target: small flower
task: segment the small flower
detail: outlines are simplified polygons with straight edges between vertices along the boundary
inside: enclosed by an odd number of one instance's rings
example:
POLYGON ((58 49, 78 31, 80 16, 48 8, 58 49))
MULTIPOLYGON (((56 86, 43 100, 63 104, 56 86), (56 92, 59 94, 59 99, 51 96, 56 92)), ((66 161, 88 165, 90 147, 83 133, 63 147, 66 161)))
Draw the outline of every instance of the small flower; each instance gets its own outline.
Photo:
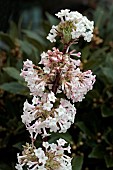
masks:
POLYGON ((61 139, 57 140, 58 145, 60 146, 64 146, 67 142, 63 139, 59 138, 61 139))
POLYGON ((43 68, 44 72, 45 73, 49 74, 50 72, 50 68, 49 67, 45 67, 43 68))
POLYGON ((44 150, 43 152, 42 148, 39 148, 34 150, 35 154, 38 158, 39 159, 39 163, 42 163, 44 166, 46 162, 48 158, 49 157, 45 156, 44 150))
POLYGON ((58 109, 54 109, 58 112, 59 116, 64 114, 65 112, 66 114, 66 109, 62 107, 64 106, 60 105, 58 109))
POLYGON ((24 104, 24 109, 23 107, 24 113, 21 117, 22 118, 22 122, 25 124, 29 124, 30 123, 34 120, 35 120, 34 114, 31 114, 35 107, 33 105, 29 104, 27 100, 26 101, 24 104))
POLYGON ((48 94, 48 97, 49 101, 53 102, 54 103, 56 99, 55 94, 52 92, 48 94))
POLYGON ((23 170, 23 165, 21 164, 16 164, 15 168, 18 170, 23 170))
POLYGON ((43 109, 49 111, 51 111, 51 109, 53 106, 54 105, 49 102, 43 104, 43 109))
POLYGON ((59 14, 55 14, 59 19, 60 17, 63 22, 63 17, 66 16, 68 16, 70 10, 68 9, 64 9, 66 10, 60 10, 62 11, 57 13, 59 14))
POLYGON ((51 34, 49 33, 47 37, 48 40, 50 40, 50 42, 56 42, 55 36, 56 38, 57 34, 51 34))
POLYGON ((71 153, 71 148, 69 144, 68 147, 65 149, 69 152, 67 153, 71 153))

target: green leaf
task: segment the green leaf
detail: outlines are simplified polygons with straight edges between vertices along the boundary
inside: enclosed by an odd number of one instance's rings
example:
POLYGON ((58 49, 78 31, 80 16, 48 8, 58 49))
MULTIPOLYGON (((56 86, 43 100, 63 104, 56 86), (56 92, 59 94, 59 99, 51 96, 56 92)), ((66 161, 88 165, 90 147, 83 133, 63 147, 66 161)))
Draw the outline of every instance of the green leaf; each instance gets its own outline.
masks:
POLYGON ((46 15, 48 20, 52 27, 52 25, 58 25, 59 21, 58 19, 47 12, 46 11, 46 15))
POLYGON ((33 48, 32 48, 31 44, 26 41, 22 40, 18 40, 19 44, 20 44, 21 48, 22 51, 29 56, 33 53, 32 52, 33 48))
POLYGON ((10 21, 10 27, 9 34, 12 39, 16 39, 18 36, 18 32, 17 25, 12 21, 10 21))
POLYGON ((90 53, 90 49, 89 46, 85 46, 82 50, 82 58, 83 60, 87 59, 90 53))
POLYGON ((34 32, 27 30, 23 30, 22 32, 26 34, 26 36, 30 38, 30 39, 35 41, 36 42, 41 44, 42 45, 46 46, 46 43, 44 39, 43 40, 43 36, 42 38, 39 34, 37 34, 34 32))
POLYGON ((113 167, 113 156, 108 155, 104 155, 106 156, 104 157, 107 168, 113 167))
POLYGON ((15 46, 14 42, 8 34, 0 32, 0 40, 4 42, 6 44, 11 48, 14 48, 15 46))
POLYGON ((29 94, 28 93, 28 88, 25 86, 16 82, 11 82, 9 83, 5 83, 1 85, 0 84, 0 89, 7 91, 11 93, 25 95, 29 94))
POLYGON ((82 170, 82 168, 84 156, 75 156, 72 161, 72 170, 82 170))
POLYGON ((22 142, 19 142, 13 145, 13 147, 19 149, 20 151, 24 148, 21 146, 25 143, 21 141, 22 142))
POLYGON ((113 84, 113 69, 109 67, 101 67, 102 72, 106 77, 108 81, 109 82, 113 84))
POLYGON ((102 62, 103 59, 102 58, 96 59, 92 58, 94 59, 89 59, 88 62, 84 63, 84 69, 86 70, 90 69, 94 71, 94 70, 98 70, 99 66, 97 69, 97 65, 98 66, 103 63, 102 62))
POLYGON ((95 146, 92 150, 92 151, 89 155, 88 157, 91 158, 95 158, 100 159, 104 158, 105 153, 104 146, 100 145, 95 146))
POLYGON ((37 64, 40 60, 39 49, 34 46, 33 43, 28 42, 27 40, 23 40, 22 42, 22 40, 18 40, 19 43, 21 47, 21 49, 23 52, 24 53, 28 56, 26 57, 31 60, 32 58, 32 62, 35 64, 37 64))
POLYGON ((107 17, 108 11, 106 14, 106 12, 101 6, 97 6, 99 7, 95 10, 94 16, 95 26, 96 26, 102 31, 103 31, 103 27, 105 23, 107 17))
POLYGON ((105 106, 107 105, 102 105, 101 110, 102 116, 105 117, 113 116, 113 109, 110 109, 112 108, 105 106))
POLYGON ((76 124, 86 135, 91 136, 92 136, 92 133, 86 126, 83 122, 77 122, 76 124))
POLYGON ((23 81, 23 79, 20 75, 20 73, 16 68, 12 67, 6 67, 2 69, 8 74, 8 75, 17 80, 22 81, 23 81))
POLYGON ((56 142, 57 139, 62 138, 66 140, 67 142, 71 143, 72 139, 72 137, 67 131, 64 135, 64 133, 54 133, 56 134, 52 133, 51 136, 51 138, 49 140, 50 143, 56 142))

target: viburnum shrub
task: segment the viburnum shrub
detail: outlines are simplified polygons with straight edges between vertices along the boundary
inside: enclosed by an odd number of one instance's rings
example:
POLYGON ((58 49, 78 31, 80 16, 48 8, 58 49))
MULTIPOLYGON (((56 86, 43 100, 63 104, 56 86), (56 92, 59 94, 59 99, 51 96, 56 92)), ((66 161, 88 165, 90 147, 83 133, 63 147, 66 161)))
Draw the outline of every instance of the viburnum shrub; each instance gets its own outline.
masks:
POLYGON ((93 35, 94 22, 89 20, 83 15, 76 11, 71 12, 70 10, 67 9, 59 11, 56 15, 61 20, 59 24, 55 26, 53 25, 51 31, 46 38, 52 42, 59 41, 59 39, 63 46, 62 51, 55 47, 51 50, 42 53, 40 62, 35 66, 32 61, 28 60, 24 62, 23 68, 21 72, 21 76, 25 79, 30 90, 30 94, 33 96, 32 103, 30 103, 26 100, 24 104, 22 120, 30 134, 31 144, 27 143, 23 147, 23 151, 21 156, 17 153, 18 160, 18 164, 14 167, 18 170, 28 169, 29 170, 72 170, 71 159, 72 161, 71 153, 71 149, 65 140, 61 138, 54 143, 49 144, 48 139, 52 132, 65 133, 70 127, 74 122, 75 117, 76 113, 76 109, 74 103, 82 101, 89 90, 92 90, 95 81, 95 77, 90 70, 83 72, 80 70, 81 60, 80 62, 81 52, 76 52, 76 50, 70 50, 71 45, 78 43, 80 37, 83 37, 85 41, 90 42, 93 35), (38 134, 42 137, 42 145, 38 148, 36 148, 35 143, 38 134))

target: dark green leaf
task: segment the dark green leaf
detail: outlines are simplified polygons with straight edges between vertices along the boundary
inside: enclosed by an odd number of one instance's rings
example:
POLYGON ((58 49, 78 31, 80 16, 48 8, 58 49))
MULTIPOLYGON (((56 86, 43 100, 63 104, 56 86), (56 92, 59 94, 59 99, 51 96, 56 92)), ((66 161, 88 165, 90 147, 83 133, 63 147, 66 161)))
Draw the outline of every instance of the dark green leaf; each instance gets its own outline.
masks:
POLYGON ((108 81, 109 82, 113 84, 113 69, 109 67, 101 67, 101 69, 103 73, 106 77, 108 81))
POLYGON ((83 48, 82 51, 82 58, 83 60, 87 59, 90 53, 90 49, 89 46, 87 46, 83 48))
POLYGON ((105 158, 104 156, 107 168, 113 167, 113 156, 107 155, 105 155, 105 158))
POLYGON ((9 35, 4 33, 0 32, 0 40, 2 41, 11 48, 14 48, 15 46, 14 42, 9 35))
POLYGON ((58 138, 63 138, 64 139, 68 142, 70 142, 68 143, 72 142, 72 136, 67 132, 65 133, 55 133, 55 136, 53 132, 51 135, 51 138, 49 140, 50 143, 55 142, 56 142, 56 140, 60 139, 58 138))
POLYGON ((91 136, 92 136, 92 132, 88 129, 90 128, 87 128, 85 124, 82 122, 77 122, 76 124, 86 135, 91 136))
POLYGON ((16 39, 18 36, 18 32, 17 25, 12 21, 10 21, 10 27, 9 34, 12 39, 16 39))
POLYGON ((25 86, 16 82, 11 82, 9 83, 5 83, 1 85, 0 86, 1 89, 7 91, 11 93, 25 95, 29 94, 28 93, 28 88, 25 86))
POLYGON ((103 117, 106 117, 113 116, 113 109, 110 109, 112 108, 105 106, 107 105, 102 105, 101 108, 101 112, 103 117))
POLYGON ((82 168, 84 156, 75 156, 72 161, 72 170, 82 170, 82 168))
POLYGON ((21 49, 24 53, 28 55, 28 56, 32 54, 32 49, 33 51, 31 44, 26 41, 22 40, 24 41, 21 40, 18 40, 19 43, 21 47, 21 49))
POLYGON ((52 25, 58 25, 59 21, 58 19, 47 12, 46 11, 46 15, 48 20, 52 27, 52 25))
POLYGON ((94 59, 90 59, 85 63, 84 64, 84 69, 86 70, 90 69, 93 70, 97 70, 98 68, 96 67, 100 65, 101 63, 102 65, 102 61, 103 59, 102 58, 96 59, 92 58, 94 59))
POLYGON ((95 146, 92 150, 92 151, 89 155, 88 157, 90 158, 94 158, 101 159, 103 158, 105 154, 105 150, 103 146, 102 145, 99 145, 95 146))
POLYGON ((20 80, 18 81, 23 81, 23 79, 20 75, 20 73, 16 68, 12 67, 6 67, 2 69, 10 76, 15 79, 20 80))
POLYGON ((30 39, 35 41, 36 42, 41 44, 42 45, 46 46, 46 43, 44 39, 38 34, 37 34, 34 32, 27 30, 23 30, 23 33, 25 33, 27 37, 31 38, 30 39))
POLYGON ((23 149, 22 144, 23 146, 24 142, 19 142, 15 144, 14 143, 13 147, 18 149, 21 150, 23 149))

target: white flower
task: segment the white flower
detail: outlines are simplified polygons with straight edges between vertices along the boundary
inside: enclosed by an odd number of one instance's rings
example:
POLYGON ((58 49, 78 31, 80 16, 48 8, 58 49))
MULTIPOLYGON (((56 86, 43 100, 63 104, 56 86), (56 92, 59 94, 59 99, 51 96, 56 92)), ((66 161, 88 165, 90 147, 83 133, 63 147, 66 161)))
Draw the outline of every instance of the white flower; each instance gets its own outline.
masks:
POLYGON ((56 38, 57 34, 51 34, 49 33, 47 37, 48 40, 50 40, 50 42, 56 42, 55 36, 56 38))
POLYGON ((57 17, 63 19, 61 18, 67 15, 68 15, 70 10, 68 9, 64 9, 66 10, 61 10, 61 12, 59 12, 56 14, 55 14, 57 17))
POLYGON ((35 154, 39 159, 39 163, 43 163, 43 165, 45 165, 48 158, 49 157, 45 156, 45 154, 43 150, 41 149, 43 148, 39 148, 34 150, 35 154))
POLYGON ((75 23, 76 28, 76 32, 81 32, 82 33, 86 31, 86 28, 82 22, 80 24, 80 22, 76 24, 75 23))
POLYGON ((49 101, 55 102, 56 98, 54 93, 51 91, 52 92, 48 94, 48 97, 49 101))
POLYGON ((66 109, 62 107, 64 106, 60 105, 58 109, 54 109, 58 112, 59 116, 64 114, 65 112, 66 114, 66 109))
POLYGON ((86 16, 84 16, 78 12, 76 11, 71 11, 68 9, 64 9, 66 10, 62 10, 56 14, 55 15, 62 20, 61 21, 57 26, 52 27, 52 29, 51 29, 49 34, 47 38, 48 39, 52 42, 54 42, 57 40, 55 39, 57 35, 61 37, 61 38, 65 38, 66 37, 62 37, 63 33, 63 31, 65 30, 65 26, 64 22, 65 23, 67 24, 67 20, 71 25, 71 30, 69 31, 69 35, 71 32, 72 37, 70 38, 75 39, 77 39, 82 36, 83 36, 85 41, 90 42, 92 37, 93 36, 87 37, 87 32, 90 32, 90 30, 92 35, 94 27, 94 22, 89 20, 88 19, 86 16), (84 32, 84 36, 83 34, 84 32), (55 27, 57 28, 54 28, 55 27))
POLYGON ((38 166, 38 169, 36 170, 48 170, 43 166, 38 166))
POLYGON ((94 27, 94 21, 89 21, 85 15, 82 20, 83 20, 83 22, 86 26, 86 28, 92 31, 93 31, 94 27))
POLYGON ((69 150, 68 147, 63 146, 65 142, 66 143, 67 143, 64 139, 60 139, 59 142, 63 144, 62 146, 59 144, 52 143, 50 144, 47 142, 43 142, 42 145, 44 147, 36 148, 35 150, 33 145, 27 144, 22 153, 22 157, 21 155, 20 158, 21 161, 16 164, 15 168, 18 170, 23 170, 23 166, 26 166, 28 170, 45 170, 50 169, 50 165, 52 165, 52 169, 59 170, 68 170, 66 169, 72 170, 71 162, 72 158, 68 156, 64 153, 66 151, 64 150, 69 150), (31 152, 26 152, 26 148, 29 151, 31 152))
POLYGON ((63 139, 59 138, 61 139, 57 140, 58 145, 60 146, 64 146, 67 142, 63 139))
POLYGON ((22 116, 21 114, 22 121, 24 124, 28 124, 32 122, 34 120, 35 120, 34 114, 31 113, 33 112, 35 107, 34 106, 29 104, 27 100, 26 101, 24 104, 24 108, 23 109, 24 111, 22 116))
POLYGON ((45 67, 43 68, 44 72, 45 73, 49 74, 50 72, 50 68, 49 67, 45 67))
POLYGON ((93 36, 92 32, 90 31, 88 32, 84 33, 86 34, 83 33, 84 36, 84 40, 87 40, 85 41, 90 42, 93 36))
POLYGON ((69 144, 68 147, 64 150, 66 150, 69 152, 67 153, 71 153, 71 148, 69 144))
POLYGON ((46 59, 48 56, 49 55, 45 52, 42 52, 41 55, 41 59, 46 59))
POLYGON ((49 146, 49 143, 47 142, 43 142, 43 145, 46 149, 47 150, 49 146))
POLYGON ((34 96, 32 100, 33 105, 36 105, 40 102, 38 97, 34 96))
POLYGON ((41 55, 41 59, 39 63, 39 64, 43 64, 47 61, 48 57, 48 54, 46 52, 42 52, 41 55))
POLYGON ((43 109, 49 111, 51 111, 51 109, 53 106, 54 105, 49 102, 43 104, 43 109))
POLYGON ((20 164, 16 164, 15 168, 18 170, 23 170, 23 167, 22 166, 24 165, 20 164))
POLYGON ((73 29, 71 33, 72 37, 72 39, 76 39, 80 37, 81 33, 79 32, 77 32, 73 29))

